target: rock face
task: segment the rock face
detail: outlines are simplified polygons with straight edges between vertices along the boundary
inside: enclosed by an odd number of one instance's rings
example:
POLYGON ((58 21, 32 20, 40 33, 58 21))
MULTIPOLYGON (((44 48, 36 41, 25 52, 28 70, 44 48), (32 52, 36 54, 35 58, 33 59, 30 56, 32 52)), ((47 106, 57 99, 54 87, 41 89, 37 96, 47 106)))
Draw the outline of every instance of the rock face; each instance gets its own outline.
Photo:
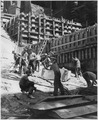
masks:
POLYGON ((15 45, 11 40, 11 39, 4 29, 2 27, 1 29, 1 60, 2 64, 1 64, 2 66, 5 60, 6 62, 4 63, 7 63, 9 61, 13 61, 13 57, 12 53, 13 49, 14 51, 15 45))
POLYGON ((37 15, 45 13, 44 12, 44 11, 43 7, 37 5, 31 4, 31 6, 32 14, 37 15))
POLYGON ((29 11, 32 11, 32 14, 37 15, 45 13, 44 12, 44 11, 43 7, 39 6, 40 5, 31 4, 30 1, 21 1, 21 5, 20 9, 21 7, 20 12, 29 13, 29 11))

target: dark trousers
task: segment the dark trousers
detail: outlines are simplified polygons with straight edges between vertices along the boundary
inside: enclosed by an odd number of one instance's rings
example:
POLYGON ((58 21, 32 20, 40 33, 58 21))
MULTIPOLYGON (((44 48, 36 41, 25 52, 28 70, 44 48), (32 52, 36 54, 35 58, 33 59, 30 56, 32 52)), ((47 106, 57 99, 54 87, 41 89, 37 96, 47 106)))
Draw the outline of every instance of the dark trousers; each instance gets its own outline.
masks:
POLYGON ((78 79, 80 74, 81 77, 82 75, 81 68, 80 67, 76 67, 75 70, 75 75, 78 79))
POLYGON ((60 89, 61 95, 64 95, 64 89, 62 84, 60 80, 61 76, 61 73, 59 72, 55 73, 53 74, 55 74, 54 83, 54 96, 57 96, 58 94, 58 89, 60 89))
POLYGON ((21 59, 21 62, 19 68, 19 73, 22 74, 23 70, 23 66, 26 66, 26 63, 24 59, 21 59))
POLYGON ((32 67, 32 71, 34 74, 35 68, 35 60, 30 60, 29 62, 29 66, 32 67))

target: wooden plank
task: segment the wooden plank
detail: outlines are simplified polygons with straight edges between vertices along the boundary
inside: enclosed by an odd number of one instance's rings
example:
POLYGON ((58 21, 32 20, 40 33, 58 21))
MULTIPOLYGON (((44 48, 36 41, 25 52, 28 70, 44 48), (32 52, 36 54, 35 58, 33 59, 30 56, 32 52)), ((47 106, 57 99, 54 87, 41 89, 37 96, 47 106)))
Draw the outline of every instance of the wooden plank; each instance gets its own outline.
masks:
MULTIPOLYGON (((29 117, 30 115, 23 114, 23 113, 19 115, 20 114, 10 114, 6 113, 7 118, 8 117, 12 117, 10 116, 17 117, 29 117)), ((4 117, 5 113, 3 114, 2 112, 2 117, 3 115, 4 117)))
POLYGON ((97 112, 93 113, 92 113, 80 116, 78 117, 74 117, 70 119, 97 119, 97 112))
POLYGON ((45 101, 49 102, 47 101, 51 101, 55 100, 56 101, 62 99, 66 99, 79 98, 84 96, 82 95, 62 95, 58 96, 51 96, 44 99, 43 98, 43 102, 45 101))
POLYGON ((90 101, 87 99, 85 99, 81 97, 80 98, 68 99, 62 99, 58 101, 51 101, 53 102, 49 101, 47 102, 43 102, 33 105, 35 104, 28 104, 22 101, 18 100, 19 103, 26 106, 28 108, 33 110, 37 110, 41 111, 50 110, 57 109, 66 108, 73 107, 82 106, 86 104, 93 104, 98 102, 94 101, 90 101))
MULTIPOLYGON (((79 39, 79 40, 66 43, 60 45, 54 46, 50 49, 52 49, 60 47, 71 44, 72 43, 74 43, 85 40, 86 39, 88 38, 81 38, 83 39, 79 39)), ((94 35, 92 36, 87 37, 89 38, 98 37, 96 36, 98 35, 94 35)))
POLYGON ((50 110, 57 109, 66 108, 74 106, 75 107, 76 106, 88 104, 96 103, 98 102, 93 101, 95 102, 92 102, 87 100, 83 100, 82 98, 74 98, 76 99, 67 100, 69 99, 65 100, 63 100, 48 102, 42 102, 38 104, 33 105, 32 108, 38 110, 50 110))
POLYGON ((61 117, 59 118, 66 119, 79 116, 93 113, 97 112, 97 104, 92 104, 94 105, 88 105, 77 107, 66 109, 53 110, 53 112, 54 112, 58 115, 61 117))
MULTIPOLYGON (((77 98, 69 100, 67 99, 68 100, 63 100, 57 101, 57 102, 56 104, 54 100, 54 104, 55 105, 57 105, 53 107, 57 108, 59 108, 54 110, 52 109, 47 109, 48 111, 47 112, 49 113, 49 116, 53 117, 55 114, 55 118, 59 116, 61 118, 70 118, 77 117, 83 115, 89 114, 97 112, 97 104, 92 101, 92 102, 89 101, 88 103, 88 100, 85 100, 81 98, 77 98), (54 114, 50 114, 50 112, 48 112, 49 111, 50 111, 54 114), (64 105, 66 106, 62 107, 63 103, 64 105), (66 105, 64 104, 65 102, 66 104, 66 105), (74 103, 75 101, 75 105, 74 103), (59 102, 61 103, 58 103, 59 102)), ((32 105, 19 101, 18 101, 19 103, 27 107, 28 108, 33 110, 34 112, 35 110, 34 114, 36 114, 36 112, 37 112, 41 113, 47 110, 45 109, 43 110, 35 109, 34 105, 32 105)), ((53 106, 52 104, 53 104, 52 102, 46 102, 47 104, 44 105, 44 106, 49 108, 50 106, 47 105, 49 105, 48 103, 51 103, 51 106, 53 106)))
POLYGON ((0 17, 3 19, 7 19, 10 20, 12 18, 10 17, 4 16, 0 17))
POLYGON ((47 102, 55 100, 56 101, 62 99, 60 100, 65 99, 69 99, 80 98, 81 97, 82 99, 83 95, 64 95, 62 96, 52 96, 46 97, 38 102, 37 103, 37 104, 43 102, 47 102))
POLYGON ((67 98, 67 100, 60 100, 56 102, 55 101, 49 102, 44 102, 37 104, 33 105, 35 104, 27 104, 27 103, 20 100, 18 100, 18 102, 28 108, 33 110, 37 110, 41 111, 44 110, 42 111, 47 110, 51 110, 62 107, 66 107, 70 105, 72 105, 86 103, 89 101, 87 100, 81 100, 81 98, 77 98, 75 99, 71 99, 70 102, 67 98))
POLYGON ((63 100, 68 99, 81 98, 86 99, 92 101, 93 100, 97 101, 97 96, 96 95, 90 96, 92 95, 88 96, 90 95, 86 96, 80 95, 64 95, 62 96, 51 96, 53 97, 50 96, 45 98, 38 102, 39 103, 43 102, 47 102, 55 100, 55 101, 60 100, 62 100, 65 99, 63 100))

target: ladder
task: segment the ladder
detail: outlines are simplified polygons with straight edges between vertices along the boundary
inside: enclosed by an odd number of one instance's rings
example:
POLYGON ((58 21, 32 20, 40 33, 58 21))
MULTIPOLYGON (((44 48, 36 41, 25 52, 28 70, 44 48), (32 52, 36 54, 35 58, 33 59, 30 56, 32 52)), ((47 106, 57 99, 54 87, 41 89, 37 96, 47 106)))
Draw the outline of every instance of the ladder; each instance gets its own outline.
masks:
POLYGON ((46 46, 47 42, 47 40, 45 39, 38 53, 40 55, 41 55, 43 51, 46 46))

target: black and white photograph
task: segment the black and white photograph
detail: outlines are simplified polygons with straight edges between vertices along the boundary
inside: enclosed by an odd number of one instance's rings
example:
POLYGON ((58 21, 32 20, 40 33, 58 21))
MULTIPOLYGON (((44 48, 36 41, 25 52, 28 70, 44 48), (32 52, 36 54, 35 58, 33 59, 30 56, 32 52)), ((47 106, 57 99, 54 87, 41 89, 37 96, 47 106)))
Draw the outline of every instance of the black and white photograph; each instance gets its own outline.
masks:
POLYGON ((1 119, 6 119, 10 120, 17 119, 97 119, 97 89, 98 85, 97 80, 97 35, 97 0, 58 0, 54 1, 50 0, 46 1, 20 0, 0 0, 1 11, 0 26, 0 45, 1 55, 0 53, 1 83, 1 119))

